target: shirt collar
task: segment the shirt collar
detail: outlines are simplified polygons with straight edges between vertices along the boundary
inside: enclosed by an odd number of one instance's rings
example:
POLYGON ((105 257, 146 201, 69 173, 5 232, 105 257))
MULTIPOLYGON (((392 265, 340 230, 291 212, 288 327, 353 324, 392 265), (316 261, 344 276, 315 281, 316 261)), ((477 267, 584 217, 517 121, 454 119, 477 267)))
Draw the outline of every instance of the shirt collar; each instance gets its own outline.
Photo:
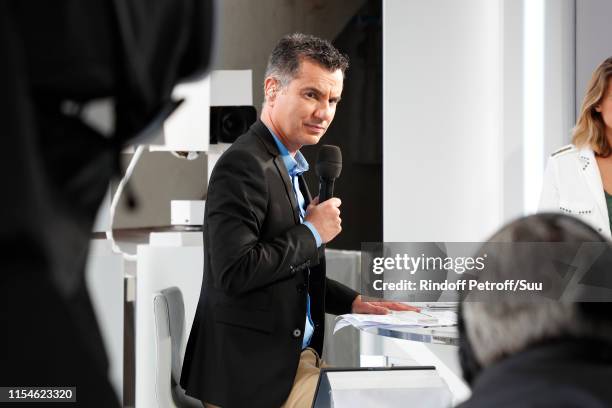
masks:
POLYGON ((288 150, 272 130, 268 128, 276 144, 281 156, 290 176, 293 177, 301 174, 309 170, 309 165, 305 158, 299 150, 296 152, 295 157, 292 157, 288 150))

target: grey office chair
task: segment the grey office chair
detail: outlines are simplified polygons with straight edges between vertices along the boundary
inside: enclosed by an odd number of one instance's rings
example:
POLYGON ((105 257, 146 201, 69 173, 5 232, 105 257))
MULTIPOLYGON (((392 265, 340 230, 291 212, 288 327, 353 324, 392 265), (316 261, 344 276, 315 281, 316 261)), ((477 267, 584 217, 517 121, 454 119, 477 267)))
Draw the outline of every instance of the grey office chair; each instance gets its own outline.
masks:
POLYGON ((156 329, 156 348, 157 352, 156 377, 156 391, 157 399, 161 407, 194 408, 203 408, 202 403, 198 400, 186 395, 179 382, 182 368, 182 351, 185 315, 183 296, 178 288, 172 287, 162 291, 154 296, 154 309, 156 329))

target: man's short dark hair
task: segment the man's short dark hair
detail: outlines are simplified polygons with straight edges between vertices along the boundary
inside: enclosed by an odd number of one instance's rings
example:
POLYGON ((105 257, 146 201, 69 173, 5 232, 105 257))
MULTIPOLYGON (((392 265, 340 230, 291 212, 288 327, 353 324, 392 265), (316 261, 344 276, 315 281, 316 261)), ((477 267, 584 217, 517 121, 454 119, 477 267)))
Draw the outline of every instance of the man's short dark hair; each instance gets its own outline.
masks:
POLYGON ((282 86, 286 86, 298 73, 301 61, 307 59, 319 64, 331 72, 335 71, 339 69, 344 74, 349 64, 347 56, 339 52, 329 41, 310 35, 299 33, 294 33, 283 37, 276 45, 269 58, 265 74, 265 78, 276 75, 282 86))

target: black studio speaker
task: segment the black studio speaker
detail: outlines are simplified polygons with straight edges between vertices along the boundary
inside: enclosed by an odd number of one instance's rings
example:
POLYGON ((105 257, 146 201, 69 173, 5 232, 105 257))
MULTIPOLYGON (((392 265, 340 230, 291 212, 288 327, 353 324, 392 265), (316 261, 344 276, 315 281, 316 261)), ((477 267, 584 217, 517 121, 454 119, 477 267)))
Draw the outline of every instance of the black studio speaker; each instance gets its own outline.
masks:
POLYGON ((212 106, 210 113, 210 144, 223 143, 233 143, 241 134, 245 133, 256 120, 256 110, 254 106, 212 106))

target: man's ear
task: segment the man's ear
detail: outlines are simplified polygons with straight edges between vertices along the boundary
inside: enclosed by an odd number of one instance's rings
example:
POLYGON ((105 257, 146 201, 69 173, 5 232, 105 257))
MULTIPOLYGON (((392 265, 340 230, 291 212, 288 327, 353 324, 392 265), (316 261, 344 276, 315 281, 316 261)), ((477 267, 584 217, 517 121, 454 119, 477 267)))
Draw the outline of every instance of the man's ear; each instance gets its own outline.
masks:
POLYGON ((264 90, 266 102, 271 106, 273 106, 279 88, 279 84, 276 78, 272 77, 267 77, 264 82, 264 90))

